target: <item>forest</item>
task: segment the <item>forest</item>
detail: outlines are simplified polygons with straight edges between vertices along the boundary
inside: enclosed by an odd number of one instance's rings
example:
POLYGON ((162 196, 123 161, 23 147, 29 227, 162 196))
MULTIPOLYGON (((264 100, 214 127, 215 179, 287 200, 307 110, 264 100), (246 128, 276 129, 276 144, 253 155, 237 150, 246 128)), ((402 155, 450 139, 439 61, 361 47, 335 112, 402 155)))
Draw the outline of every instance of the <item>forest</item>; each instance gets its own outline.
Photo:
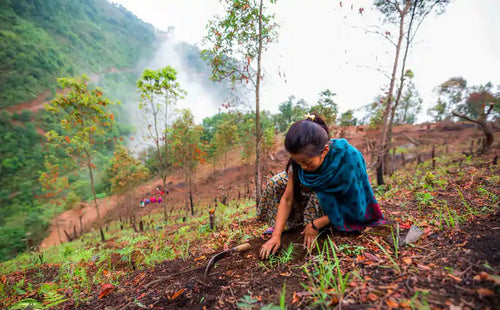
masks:
POLYGON ((281 35, 278 22, 266 10, 276 1, 222 0, 225 15, 214 16, 207 24, 202 46, 182 42, 175 45, 183 72, 167 62, 156 68, 144 67, 169 36, 144 22, 122 6, 104 0, 66 1, 4 1, 0 3, 0 82, 0 300, 5 309, 127 309, 361 309, 494 309, 500 295, 500 258, 498 254, 498 216, 500 201, 498 157, 500 122, 500 86, 493 81, 471 86, 466 77, 451 76, 434 87, 438 100, 426 112, 406 57, 418 27, 428 16, 445 14, 450 1, 373 1, 373 7, 384 17, 381 22, 401 31, 394 38, 394 64, 379 94, 360 108, 342 109, 334 86, 317 90, 317 101, 309 102, 292 94, 278 103, 277 113, 262 108, 263 57, 281 35), (388 223, 353 233, 332 229, 320 229, 311 248, 305 248, 302 228, 282 233, 280 247, 267 259, 261 259, 259 251, 268 242, 263 233, 269 225, 256 220, 256 211, 269 193, 269 179, 286 168, 290 156, 282 144, 292 124, 316 117, 323 119, 333 139, 345 139, 362 153, 373 192, 388 223), (217 113, 196 122, 193 111, 181 106, 189 94, 180 75, 200 80, 222 103, 217 113), (212 257, 225 250, 227 254, 208 272, 212 257), (426 113, 433 121, 416 124, 420 114, 426 113))

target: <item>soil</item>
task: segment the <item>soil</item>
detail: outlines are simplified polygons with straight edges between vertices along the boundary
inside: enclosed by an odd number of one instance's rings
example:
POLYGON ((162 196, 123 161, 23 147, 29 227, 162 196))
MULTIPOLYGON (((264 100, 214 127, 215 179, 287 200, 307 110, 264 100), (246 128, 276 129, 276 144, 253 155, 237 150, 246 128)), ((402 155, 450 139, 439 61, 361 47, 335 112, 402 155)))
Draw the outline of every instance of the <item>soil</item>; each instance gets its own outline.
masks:
MULTIPOLYGON (((497 278, 500 273, 500 229, 499 206, 495 201, 493 213, 475 215, 467 222, 445 230, 432 229, 427 220, 415 224, 422 228, 424 233, 419 242, 399 248, 399 256, 395 259, 401 267, 400 272, 393 267, 390 259, 375 245, 374 240, 391 245, 391 225, 366 229, 361 235, 327 231, 321 235, 320 244, 330 235, 337 247, 342 272, 353 271, 351 281, 340 303, 331 291, 323 292, 331 299, 329 304, 314 305, 315 296, 309 291, 310 283, 304 272, 315 260, 316 250, 308 254, 303 247, 300 230, 283 234, 282 248, 294 243, 294 258, 288 262, 271 266, 268 261, 263 262, 258 257, 258 250, 265 241, 259 238, 248 240, 252 247, 250 251, 228 257, 218 262, 206 280, 204 276, 205 268, 211 257, 225 248, 206 254, 193 252, 191 257, 158 263, 154 268, 137 270, 124 266, 125 274, 107 296, 99 298, 103 287, 93 286, 90 300, 77 305, 70 301, 60 304, 59 309, 237 309, 245 299, 256 309, 272 303, 277 305, 284 286, 287 309, 322 309, 326 308, 357 309, 429 308, 434 309, 497 309, 500 302, 500 286, 497 278), (362 247, 357 254, 340 250, 341 246, 362 247), (399 303, 395 300, 408 300, 399 303)), ((476 141, 482 135, 477 128, 460 125, 459 131, 445 124, 424 126, 399 126, 394 129, 396 145, 401 146, 413 139, 412 152, 430 157, 430 144, 439 145, 438 152, 468 152, 470 141, 476 141)), ((220 197, 219 186, 225 185, 230 196, 234 198, 245 195, 253 177, 252 166, 239 165, 239 158, 234 155, 226 168, 215 171, 211 165, 200 167, 195 187, 197 205, 211 203, 215 197, 220 197)), ((450 179, 458 181, 449 188, 459 188, 466 200, 474 202, 473 208, 491 207, 492 201, 477 196, 480 187, 500 197, 500 188, 487 182, 484 176, 499 175, 500 166, 491 164, 491 154, 449 171, 450 179), (479 175, 470 179, 462 176, 479 175)), ((432 207, 420 207, 408 196, 414 194, 403 192, 394 193, 394 199, 379 200, 384 212, 405 231, 410 228, 409 216, 419 220, 421 214, 432 214, 432 207)), ((342 134, 364 153, 370 166, 370 140, 376 137, 375 131, 364 127, 350 127, 342 134)), ((184 208, 186 187, 179 173, 169 176, 169 208, 184 208)), ((265 175, 270 176, 283 169, 287 158, 286 152, 278 146, 265 161, 265 175)), ((43 274, 47 282, 57 277, 57 266, 44 266, 42 270, 10 274, 12 284, 18 278, 24 277, 28 280, 43 274)), ((106 222, 115 221, 122 212, 112 197, 107 207, 106 222)), ((438 199, 446 200, 451 205, 465 207, 454 192, 438 191, 438 199)), ((162 181, 157 181, 142 186, 137 192, 137 199, 162 181)), ((136 208, 138 215, 161 211, 161 206, 149 208, 136 208)), ((239 225, 258 228, 260 224, 251 219, 239 225)), ((74 215, 67 213, 67 220, 75 221, 74 215)), ((88 269, 100 268, 88 262, 88 269)), ((492 155, 500 149, 497 141, 492 155)), ((415 165, 415 158, 404 165, 415 165)), ((90 217, 87 226, 92 224, 90 217)))

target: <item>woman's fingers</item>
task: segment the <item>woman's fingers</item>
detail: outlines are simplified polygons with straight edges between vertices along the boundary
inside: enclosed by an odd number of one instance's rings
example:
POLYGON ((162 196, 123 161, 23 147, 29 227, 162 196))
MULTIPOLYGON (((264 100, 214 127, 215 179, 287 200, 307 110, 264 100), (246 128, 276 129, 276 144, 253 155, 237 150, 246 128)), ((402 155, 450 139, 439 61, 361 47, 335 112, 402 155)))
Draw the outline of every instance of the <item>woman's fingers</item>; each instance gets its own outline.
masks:
POLYGON ((263 259, 267 259, 271 254, 275 255, 279 248, 279 244, 274 242, 267 242, 261 247, 260 252, 260 258, 263 259))

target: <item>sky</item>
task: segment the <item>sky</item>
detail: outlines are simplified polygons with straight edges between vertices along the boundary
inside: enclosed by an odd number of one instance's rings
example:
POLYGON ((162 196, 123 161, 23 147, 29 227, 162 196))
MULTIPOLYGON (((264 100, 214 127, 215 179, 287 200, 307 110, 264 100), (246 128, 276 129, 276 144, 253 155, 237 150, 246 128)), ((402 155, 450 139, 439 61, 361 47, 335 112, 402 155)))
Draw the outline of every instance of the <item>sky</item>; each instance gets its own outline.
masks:
MULTIPOLYGON (((390 29, 380 22, 378 11, 371 7, 372 1, 364 0, 339 1, 308 0, 278 0, 276 4, 269 6, 270 11, 274 13, 279 24, 279 41, 271 45, 263 56, 265 79, 261 95, 261 108, 276 113, 279 105, 292 95, 314 105, 321 91, 328 89, 337 94, 335 98, 341 112, 351 109, 356 109, 372 102, 377 95, 381 95, 387 87, 394 57, 394 48, 384 37, 365 31, 377 25, 384 31, 390 29), (364 7, 363 14, 359 14, 359 7, 364 7)), ((413 71, 415 85, 423 100, 423 112, 418 121, 428 121, 426 110, 435 105, 437 98, 434 88, 451 77, 463 76, 471 86, 491 82, 496 85, 500 84, 500 15, 500 0, 452 0, 442 15, 428 17, 421 26, 408 56, 407 67, 413 71)), ((175 26, 174 39, 203 47, 201 42, 206 33, 205 25, 213 16, 224 14, 218 0, 112 0, 122 5, 143 20, 158 29, 166 31, 170 26, 175 26)), ((220 102, 213 102, 210 96, 203 94, 206 90, 185 80, 188 97, 178 103, 178 107, 186 107, 192 110, 198 123, 204 117, 214 115, 220 106, 220 102)), ((167 66, 172 60, 163 49, 150 62, 167 66)))

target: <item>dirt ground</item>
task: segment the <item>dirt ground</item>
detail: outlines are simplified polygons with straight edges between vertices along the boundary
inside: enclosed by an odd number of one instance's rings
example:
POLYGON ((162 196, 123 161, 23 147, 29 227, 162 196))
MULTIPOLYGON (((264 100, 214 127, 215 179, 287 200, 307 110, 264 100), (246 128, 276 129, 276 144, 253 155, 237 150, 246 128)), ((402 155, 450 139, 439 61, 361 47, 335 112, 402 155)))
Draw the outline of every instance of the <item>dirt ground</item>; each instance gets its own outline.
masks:
MULTIPOLYGON (((473 141, 477 147, 477 141, 482 135, 480 130, 465 123, 451 124, 442 123, 425 125, 403 125, 394 127, 394 143, 396 147, 405 147, 409 149, 406 157, 408 162, 416 161, 419 153, 422 161, 431 157, 432 145, 436 145, 436 156, 444 152, 455 152, 459 151, 468 152, 470 147, 463 145, 468 145, 473 141), (416 146, 412 141, 420 144, 416 146)), ((252 164, 241 165, 239 152, 230 157, 225 170, 222 163, 218 163, 215 170, 212 164, 208 163, 199 167, 196 173, 194 203, 198 206, 212 203, 222 192, 217 187, 222 186, 226 187, 226 191, 233 199, 254 194, 254 169, 252 164)), ((82 229, 85 233, 96 228, 97 213, 93 204, 81 204, 82 208, 66 211, 59 215, 51 224, 49 236, 41 243, 40 248, 42 249, 68 241, 65 231, 69 233, 73 232, 76 225, 76 231, 80 234, 80 215, 82 219, 82 229), (59 224, 61 235, 58 234, 57 223, 59 224)), ((378 128, 371 128, 367 126, 352 126, 335 135, 339 137, 344 137, 364 154, 369 167, 373 161, 373 144, 379 132, 378 128)), ((164 200, 168 210, 185 208, 186 188, 181 172, 175 172, 167 178, 166 183, 170 193, 164 200)), ((269 158, 263 158, 263 168, 262 173, 264 181, 285 168, 287 157, 282 141, 283 137, 278 135, 275 148, 269 158)), ((120 204, 121 208, 116 207, 120 197, 113 196, 97 200, 104 226, 120 218, 124 213, 124 204, 120 204)), ((162 184, 161 179, 143 185, 127 197, 131 209, 138 208, 140 199, 157 186, 162 184)), ((154 212, 162 212, 163 205, 151 204, 146 208, 136 211, 138 216, 154 212)))
MULTIPOLYGON (((491 274, 498 276, 500 269, 500 221, 498 207, 494 213, 476 216, 467 223, 448 230, 439 231, 424 229, 424 235, 416 245, 402 247, 398 262, 402 267, 399 272, 392 268, 390 260, 373 245, 373 240, 387 240, 391 234, 388 227, 370 228, 360 235, 329 231, 322 234, 321 241, 331 234, 336 245, 364 246, 364 250, 357 254, 338 253, 342 270, 357 270, 361 278, 354 277, 341 304, 315 305, 302 267, 313 260, 315 252, 310 255, 303 249, 300 231, 289 232, 283 235, 283 248, 292 243, 296 244, 294 258, 286 264, 271 267, 258 259, 258 249, 264 241, 258 238, 249 240, 252 250, 241 254, 235 254, 217 263, 208 279, 204 279, 204 271, 210 257, 223 249, 204 255, 196 255, 184 260, 165 261, 148 270, 126 270, 128 274, 120 279, 120 284, 106 297, 98 299, 101 287, 93 287, 93 297, 85 303, 77 305, 67 302, 58 306, 64 309, 208 309, 236 309, 244 296, 252 300, 254 309, 263 307, 271 303, 278 304, 284 284, 286 288, 285 299, 289 309, 321 309, 325 308, 358 309, 421 309, 499 309, 500 293, 498 278, 492 278, 491 274), (403 299, 411 301, 412 305, 395 302, 403 299)), ((456 151, 468 152, 471 141, 476 141, 482 135, 478 129, 461 125, 432 125, 429 129, 425 126, 401 126, 395 128, 396 146, 414 144, 406 147, 426 159, 430 157, 431 145, 437 145, 437 152, 456 151)), ((213 170, 210 164, 201 168, 195 185, 197 205, 209 203, 218 195, 217 186, 231 184, 230 196, 244 195, 248 186, 252 194, 253 167, 239 164, 239 158, 233 158, 226 169, 213 170)), ((405 231, 410 227, 402 215, 420 213, 415 203, 401 204, 404 198, 380 201, 384 214, 394 217, 405 231)), ((476 197, 479 186, 500 195, 500 187, 488 185, 482 177, 455 184, 467 199, 477 202, 478 207, 489 203, 476 197)), ((366 129, 349 128, 343 135, 364 153, 370 166, 370 138, 375 133, 366 129)), ((186 187, 179 175, 172 175, 169 180, 169 204, 175 208, 183 208, 186 187)), ((452 177, 480 172, 484 175, 499 175, 499 165, 474 164, 449 172, 452 177)), ((266 158, 265 175, 270 176, 284 168, 288 155, 278 146, 270 158, 266 158)), ((438 197, 456 205, 462 204, 453 193, 441 192, 438 197)), ((121 209, 109 204, 106 221, 116 220, 121 209)), ((488 162, 499 149, 498 141, 492 153, 483 157, 483 162, 488 162)), ((48 267, 44 272, 48 280, 58 271, 48 267)), ((162 212, 159 206, 155 209, 139 209, 137 213, 162 212)), ((258 226, 254 219, 239 224, 247 227, 258 226)), ((160 182, 153 182, 141 188, 146 191, 160 182)), ((415 165, 416 157, 406 165, 415 165)), ((427 224, 422 222, 418 225, 425 228, 427 224)))

